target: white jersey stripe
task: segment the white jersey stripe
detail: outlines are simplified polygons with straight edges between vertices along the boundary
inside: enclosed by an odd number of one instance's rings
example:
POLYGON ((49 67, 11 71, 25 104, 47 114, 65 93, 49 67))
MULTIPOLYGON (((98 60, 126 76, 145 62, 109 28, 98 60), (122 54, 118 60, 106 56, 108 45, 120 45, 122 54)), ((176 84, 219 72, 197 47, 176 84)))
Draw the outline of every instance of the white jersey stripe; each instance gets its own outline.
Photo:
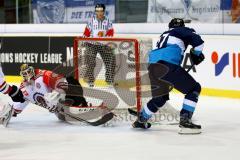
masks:
POLYGON ((177 45, 181 48, 182 52, 182 54, 181 52, 182 56, 185 50, 185 47, 184 42, 180 39, 173 36, 169 36, 167 43, 168 44, 176 44, 177 45))
POLYGON ((197 103, 193 101, 186 99, 185 98, 183 103, 194 108, 195 108, 197 103))

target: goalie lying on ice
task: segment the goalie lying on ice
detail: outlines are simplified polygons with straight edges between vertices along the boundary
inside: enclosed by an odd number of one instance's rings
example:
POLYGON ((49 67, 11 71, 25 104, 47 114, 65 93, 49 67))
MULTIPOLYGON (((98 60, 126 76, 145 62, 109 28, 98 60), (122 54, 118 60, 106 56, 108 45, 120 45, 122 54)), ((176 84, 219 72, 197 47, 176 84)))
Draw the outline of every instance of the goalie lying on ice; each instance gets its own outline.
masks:
MULTIPOLYGON (((31 66, 27 64, 23 64, 20 69, 20 73, 23 79, 23 81, 20 86, 20 90, 21 90, 24 96, 25 102, 22 103, 18 102, 13 102, 12 109, 13 107, 13 113, 12 115, 16 117, 27 105, 30 102, 47 109, 51 112, 55 114, 59 119, 65 121, 66 115, 70 116, 69 115, 69 107, 77 106, 82 107, 88 107, 86 100, 83 96, 83 91, 81 86, 79 82, 72 77, 65 77, 62 75, 53 73, 52 71, 45 70, 35 69, 31 66)), ((81 116, 81 120, 85 121, 87 115, 86 115, 82 117, 81 116)))

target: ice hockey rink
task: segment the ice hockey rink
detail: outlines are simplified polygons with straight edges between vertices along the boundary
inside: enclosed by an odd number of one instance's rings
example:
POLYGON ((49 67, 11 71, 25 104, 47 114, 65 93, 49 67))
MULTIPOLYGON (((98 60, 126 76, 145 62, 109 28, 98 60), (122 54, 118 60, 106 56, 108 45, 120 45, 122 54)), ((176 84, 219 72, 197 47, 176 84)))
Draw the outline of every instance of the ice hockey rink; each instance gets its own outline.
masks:
MULTIPOLYGON (((94 127, 85 123, 73 124, 60 121, 55 115, 45 108, 30 103, 25 110, 16 117, 12 117, 7 127, 0 124, 0 160, 240 160, 240 19, 240 0, 97 0, 0 0, 0 67, 3 71, 6 83, 18 86, 23 79, 20 69, 22 64, 27 63, 36 69, 53 71, 51 78, 55 79, 59 73, 65 77, 72 76, 81 83, 81 88, 70 83, 65 93, 73 88, 77 90, 77 95, 83 95, 87 102, 95 107, 104 102, 105 106, 112 108, 117 117, 106 124, 94 127), (148 68, 149 64, 149 54, 153 50, 168 46, 173 45, 171 52, 180 47, 180 51, 176 56, 185 53, 181 57, 181 65, 201 86, 202 90, 192 119, 194 123, 202 126, 202 133, 193 135, 178 135, 179 128, 177 119, 171 116, 181 111, 184 96, 174 89, 170 94, 170 100, 164 108, 170 107, 173 113, 169 113, 169 119, 155 121, 150 129, 133 129, 132 124, 136 118, 127 112, 128 107, 142 108, 152 96, 151 92, 148 68), (183 20, 190 33, 200 35, 205 45, 194 42, 200 37, 181 33, 170 34, 171 27, 170 23, 173 18, 181 18, 175 27, 183 27, 183 20), (205 55, 205 59, 200 65, 194 65, 191 55, 194 51, 198 56, 200 52, 205 55), (98 15, 103 10, 105 17, 98 15), (193 45, 185 46, 188 42, 193 45)), ((0 93, 0 114, 2 106, 11 102, 11 98, 0 93)), ((52 88, 48 87, 49 91, 65 88, 63 81, 55 81, 61 83, 53 85, 61 88, 52 88)), ((31 93, 37 87, 40 91, 41 85, 32 83, 31 93)), ((169 69, 160 65, 159 69, 163 75, 169 69)), ((0 92, 7 93, 3 82, 0 86, 0 92)), ((67 107, 78 109, 83 106, 69 106, 67 107)), ((35 94, 31 94, 33 99, 38 100, 35 94)), ((28 73, 26 78, 36 80, 35 77, 30 78, 28 73)), ((183 78, 180 74, 176 79, 183 78)), ((24 95, 29 93, 24 89, 24 95)), ((156 80, 162 77, 156 76, 156 80)))
MULTIPOLYGON (((31 105, 20 115, 12 120, 7 128, 0 128, 0 160, 70 160, 81 159, 94 160, 99 159, 110 160, 114 159, 118 160, 163 159, 167 160, 180 159, 190 160, 193 159, 197 160, 208 159, 216 159, 220 160, 231 159, 238 159, 239 155, 240 137, 239 138, 240 130, 240 99, 232 99, 212 97, 201 96, 195 115, 193 119, 203 127, 201 135, 180 135, 177 133, 178 129, 178 125, 153 125, 151 129, 147 130, 137 130, 131 128, 131 123, 119 123, 114 126, 102 127, 104 126, 95 127, 83 125, 72 125, 59 122, 55 116, 44 109, 31 105)), ((170 104, 179 109, 181 105, 182 96, 178 94, 172 94, 170 104)))

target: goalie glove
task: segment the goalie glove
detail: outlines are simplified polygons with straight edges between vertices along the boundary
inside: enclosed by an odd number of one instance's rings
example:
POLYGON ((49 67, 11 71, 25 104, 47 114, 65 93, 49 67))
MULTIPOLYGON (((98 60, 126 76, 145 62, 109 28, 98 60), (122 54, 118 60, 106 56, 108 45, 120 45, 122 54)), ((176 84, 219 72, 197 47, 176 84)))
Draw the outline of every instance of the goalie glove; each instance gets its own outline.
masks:
POLYGON ((205 57, 204 54, 201 53, 198 55, 197 56, 194 50, 194 48, 191 48, 190 53, 190 57, 191 59, 194 64, 194 65, 198 65, 199 64, 203 61, 204 61, 205 57))
POLYGON ((50 93, 46 93, 44 96, 44 98, 46 101, 48 110, 53 113, 57 112, 61 109, 60 106, 62 105, 59 105, 61 102, 65 100, 65 95, 64 93, 60 93, 54 90, 54 91, 50 93))
POLYGON ((11 97, 14 102, 19 102, 23 103, 25 101, 24 98, 24 97, 21 90, 20 89, 19 90, 17 86, 13 85, 11 88, 11 91, 8 93, 10 97, 11 97))

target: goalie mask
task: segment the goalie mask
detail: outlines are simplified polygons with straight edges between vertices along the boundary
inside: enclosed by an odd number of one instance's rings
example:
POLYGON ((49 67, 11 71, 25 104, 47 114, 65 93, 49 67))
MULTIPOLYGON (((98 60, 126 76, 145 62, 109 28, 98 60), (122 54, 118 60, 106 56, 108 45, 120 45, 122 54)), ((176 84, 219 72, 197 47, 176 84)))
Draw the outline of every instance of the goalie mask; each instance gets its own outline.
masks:
POLYGON ((25 82, 26 81, 29 82, 33 77, 34 79, 35 74, 34 69, 33 67, 27 64, 22 64, 20 68, 20 74, 23 78, 25 82))

